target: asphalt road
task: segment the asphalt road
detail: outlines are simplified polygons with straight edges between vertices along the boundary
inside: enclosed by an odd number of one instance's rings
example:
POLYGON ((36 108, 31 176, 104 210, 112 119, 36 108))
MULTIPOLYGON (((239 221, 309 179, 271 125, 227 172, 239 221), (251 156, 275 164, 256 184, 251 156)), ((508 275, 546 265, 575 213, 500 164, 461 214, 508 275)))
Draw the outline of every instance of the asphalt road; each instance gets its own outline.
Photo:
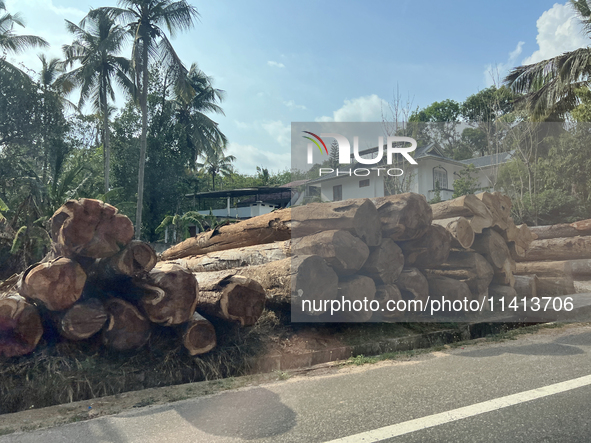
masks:
POLYGON ((178 442, 325 442, 344 438, 346 442, 388 441, 399 442, 591 442, 591 326, 543 330, 536 334, 520 336, 517 340, 495 343, 482 343, 452 350, 424 355, 407 361, 348 367, 336 373, 293 378, 282 382, 221 393, 166 405, 137 409, 116 415, 39 431, 1 437, 0 442, 82 442, 86 443, 103 442, 155 443, 178 442))

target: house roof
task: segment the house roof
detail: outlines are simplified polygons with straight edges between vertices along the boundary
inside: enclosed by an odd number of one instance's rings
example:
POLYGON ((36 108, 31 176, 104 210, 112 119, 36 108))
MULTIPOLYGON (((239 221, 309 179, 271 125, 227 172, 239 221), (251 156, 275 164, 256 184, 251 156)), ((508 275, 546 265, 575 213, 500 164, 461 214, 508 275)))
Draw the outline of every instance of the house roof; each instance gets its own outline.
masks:
POLYGON ((437 144, 433 142, 428 145, 416 149, 414 157, 416 159, 429 156, 435 156, 445 158, 449 158, 444 155, 442 150, 437 144))
POLYGON ((477 168, 496 165, 502 164, 512 159, 515 152, 515 150, 511 150, 513 151, 499 153, 485 156, 462 160, 459 162, 466 164, 473 164, 477 168))

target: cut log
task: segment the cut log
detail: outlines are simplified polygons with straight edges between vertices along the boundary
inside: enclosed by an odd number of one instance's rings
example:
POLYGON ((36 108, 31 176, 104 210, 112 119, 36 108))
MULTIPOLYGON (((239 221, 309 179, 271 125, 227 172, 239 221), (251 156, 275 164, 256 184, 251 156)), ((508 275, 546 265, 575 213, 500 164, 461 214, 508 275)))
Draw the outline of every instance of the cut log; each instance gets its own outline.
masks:
POLYGON ((86 275, 81 266, 76 262, 67 258, 61 257, 46 263, 39 263, 31 266, 24 272, 21 283, 20 293, 25 297, 41 303, 50 311, 58 311, 66 309, 72 306, 80 297, 86 281, 86 275))
POLYGON ((390 238, 396 241, 406 241, 416 239, 424 235, 431 224, 433 217, 432 211, 430 206, 423 195, 414 193, 406 193, 382 197, 372 198, 371 200, 375 205, 378 211, 382 226, 383 236, 390 238))
POLYGON ((533 226, 529 228, 538 240, 547 239, 583 236, 587 236, 591 235, 591 219, 587 219, 571 223, 543 226, 533 226))
POLYGON ((400 247, 390 238, 385 238, 378 247, 374 248, 369 257, 359 272, 360 274, 368 276, 375 280, 379 284, 390 284, 394 283, 402 271, 405 262, 405 258, 400 247))
POLYGON ((370 251, 368 247, 364 242, 347 231, 330 230, 321 232, 317 234, 295 239, 292 240, 292 250, 293 254, 302 255, 316 255, 323 258, 326 262, 338 275, 350 275, 360 270, 367 260, 370 255, 370 251))
MULTIPOLYGON (((432 274, 425 274, 429 287, 429 295, 432 300, 436 300, 441 302, 444 300, 453 302, 457 300, 463 301, 464 299, 471 300, 475 298, 472 294, 468 286, 465 282, 451 278, 432 274)), ((450 308, 446 302, 446 305, 441 307, 440 313, 451 313, 455 312, 459 313, 463 313, 463 304, 461 310, 450 308)))
POLYGON ((399 288, 394 284, 388 284, 384 285, 377 285, 374 299, 380 302, 380 310, 373 312, 371 319, 372 321, 383 322, 394 322, 399 321, 405 316, 405 311, 400 311, 396 309, 396 303, 401 300, 407 300, 409 299, 403 296, 399 288))
POLYGON ((508 221, 510 216, 510 212, 512 204, 511 199, 507 196, 498 192, 491 193, 487 192, 476 194, 476 195, 485 205, 489 210, 493 219, 492 226, 500 228, 502 230, 506 230, 508 226, 508 221))
POLYGON ((138 309, 130 303, 121 299, 115 298, 111 298, 105 302, 105 308, 107 312, 107 323, 103 330, 103 343, 109 348, 118 351, 124 351, 137 349, 144 345, 150 338, 151 325, 148 319, 142 315, 138 309))
POLYGON ((161 260, 171 260, 196 255, 206 254, 212 252, 219 251, 288 240, 291 236, 291 209, 279 210, 236 223, 222 226, 211 231, 201 233, 178 244, 163 252, 161 256, 161 260))
POLYGON ((431 274, 439 275, 463 281, 467 284, 473 295, 479 296, 485 293, 493 278, 494 272, 493 268, 483 256, 475 252, 461 251, 451 251, 447 260, 436 269, 426 269, 424 272, 431 274))
POLYGON ((286 240, 267 244, 256 245, 214 252, 198 256, 191 256, 165 262, 163 263, 173 263, 184 267, 192 272, 209 272, 220 271, 242 267, 259 265, 287 258, 291 256, 291 240, 286 240))
POLYGON ((216 346, 217 342, 215 329, 212 324, 198 313, 194 312, 191 319, 181 327, 181 333, 183 346, 188 350, 189 355, 194 356, 203 354, 208 352, 216 346))
POLYGON ((480 234, 476 235, 472 248, 477 252, 483 255, 486 260, 491 264, 495 272, 494 283, 514 285, 513 271, 515 270, 516 266, 510 254, 509 249, 502 236, 493 229, 487 228, 480 234))
POLYGON ((455 217, 457 218, 452 218, 437 220, 433 220, 433 223, 445 227, 452 237, 451 248, 468 249, 473 245, 475 237, 474 231, 468 219, 464 217, 455 217))
POLYGON ((534 240, 531 244, 524 257, 518 257, 518 261, 533 261, 556 260, 591 259, 591 236, 578 236, 576 237, 559 238, 534 240))
POLYGON ((366 322, 370 320, 373 314, 370 308, 370 302, 374 300, 376 289, 374 281, 369 277, 357 275, 357 276, 346 277, 339 281, 338 286, 338 293, 336 298, 342 305, 340 311, 334 315, 330 317, 330 321, 337 322, 366 322))
POLYGON ((549 297, 563 295, 575 294, 576 291, 573 279, 569 277, 542 277, 538 276, 537 289, 538 297, 549 297))
POLYGON ((135 279, 133 284, 142 289, 143 293, 140 303, 143 310, 150 321, 166 326, 177 325, 189 321, 197 305, 199 290, 197 283, 192 273, 179 265, 168 263, 161 263, 144 277, 135 279))
POLYGON ((256 323, 265 308, 265 289, 256 281, 247 277, 235 275, 236 270, 224 271, 197 273, 193 274, 199 284, 199 292, 197 306, 197 310, 203 314, 220 318, 231 321, 237 321, 243 326, 250 326, 256 323))
MULTIPOLYGON (((515 303, 519 303, 517 292, 512 286, 497 284, 493 284, 489 286, 488 294, 492 301, 493 305, 492 310, 494 312, 509 314, 516 314, 516 310, 508 307, 515 299, 515 303), (501 299, 505 299, 502 302, 501 299)), ((491 303, 488 299, 486 303, 491 303)))
POLYGON ((433 213, 433 219, 436 220, 452 218, 461 216, 468 219, 472 228, 475 233, 481 233, 483 229, 492 226, 493 222, 493 217, 491 213, 483 202, 473 194, 469 194, 460 197, 431 205, 433 213))
POLYGON ((56 327, 61 336, 71 340, 84 340, 98 333, 103 327, 107 319, 107 313, 102 302, 95 298, 78 301, 74 305, 64 312, 58 314, 56 320, 56 327))
POLYGON ((352 199, 328 203, 313 203, 292 208, 292 237, 296 238, 331 230, 345 230, 360 238, 370 247, 379 245, 382 237, 381 223, 375 205, 368 199, 352 199))
POLYGON ((132 240, 123 250, 111 257, 101 260, 100 266, 104 266, 113 272, 113 273, 133 277, 149 273, 154 267, 158 260, 155 251, 150 245, 138 240, 132 240))
POLYGON ((43 333, 41 318, 36 308, 15 292, 0 294, 0 356, 11 357, 26 355, 32 352, 39 342, 43 333))
POLYGON ((404 268, 396 281, 396 286, 400 289, 402 297, 408 300, 415 299, 423 301, 426 301, 429 295, 429 288, 427 278, 416 268, 404 268))
POLYGON ((79 200, 70 200, 57 210, 50 221, 51 227, 51 236, 58 248, 60 255, 72 258, 78 256, 96 258, 103 258, 111 256, 117 253, 131 241, 134 233, 133 226, 129 218, 119 213, 115 207, 98 200, 90 199, 81 199, 79 200))
POLYGON ((584 280, 591 278, 591 259, 579 259, 577 260, 553 261, 519 262, 516 265, 516 274, 536 274, 543 277, 571 277, 575 279, 579 278, 584 280))
POLYGON ((518 296, 521 298, 525 297, 528 298, 538 297, 538 278, 536 275, 522 276, 516 275, 514 288, 518 296))
POLYGON ((444 227, 437 225, 432 225, 423 236, 415 240, 399 243, 405 257, 405 263, 407 267, 428 268, 436 267, 445 262, 448 258, 451 246, 451 235, 444 227))

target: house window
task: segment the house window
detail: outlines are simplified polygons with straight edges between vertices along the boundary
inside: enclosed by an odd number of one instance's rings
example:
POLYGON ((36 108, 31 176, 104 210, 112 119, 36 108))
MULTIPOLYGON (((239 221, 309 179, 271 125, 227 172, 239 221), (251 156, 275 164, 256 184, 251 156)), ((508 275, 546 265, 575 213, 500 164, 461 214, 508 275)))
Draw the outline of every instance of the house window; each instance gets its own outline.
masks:
POLYGON ((333 186, 333 201, 341 201, 342 199, 342 185, 336 185, 338 186, 333 186))
POLYGON ((435 184, 439 183, 439 188, 442 189, 448 189, 447 172, 443 167, 439 166, 438 166, 433 169, 433 189, 437 189, 437 185, 435 184))
POLYGON ((370 181, 369 179, 359 180, 359 188, 366 187, 370 186, 370 181))

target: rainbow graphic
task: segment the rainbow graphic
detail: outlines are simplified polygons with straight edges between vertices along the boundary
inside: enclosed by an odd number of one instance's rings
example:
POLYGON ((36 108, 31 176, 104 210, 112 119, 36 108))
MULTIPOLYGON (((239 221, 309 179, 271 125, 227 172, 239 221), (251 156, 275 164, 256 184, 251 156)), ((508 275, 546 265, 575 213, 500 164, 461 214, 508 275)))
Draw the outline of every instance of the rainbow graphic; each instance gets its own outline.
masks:
POLYGON ((307 136, 303 136, 303 138, 307 139, 313 142, 319 149, 321 153, 326 153, 326 155, 329 155, 328 150, 325 144, 321 138, 317 135, 308 131, 301 131, 303 132, 311 135, 315 138, 321 143, 324 148, 324 152, 318 142, 312 138, 307 136))

